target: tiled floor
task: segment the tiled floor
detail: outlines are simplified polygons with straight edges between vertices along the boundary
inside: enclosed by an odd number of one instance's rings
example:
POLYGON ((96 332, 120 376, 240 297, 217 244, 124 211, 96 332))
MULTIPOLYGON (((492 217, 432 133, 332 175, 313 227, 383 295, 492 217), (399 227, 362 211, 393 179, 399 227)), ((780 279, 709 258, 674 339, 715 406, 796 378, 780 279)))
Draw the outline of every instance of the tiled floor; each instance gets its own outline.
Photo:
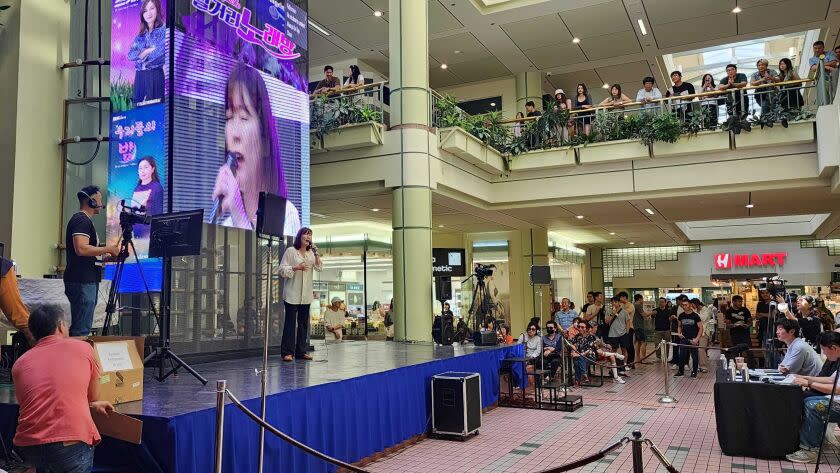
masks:
MULTIPOLYGON (((718 445, 713 406, 713 373, 702 373, 698 379, 684 378, 672 379, 672 392, 679 402, 669 406, 659 404, 658 399, 665 383, 659 364, 647 366, 632 372, 623 386, 609 381, 602 387, 575 390, 574 394, 583 394, 585 407, 572 413, 508 408, 497 408, 485 415, 480 434, 465 441, 428 439, 370 465, 369 470, 377 472, 423 473, 470 472, 536 472, 555 467, 594 453, 638 429, 658 446, 681 472, 750 473, 777 473, 814 472, 814 465, 796 464, 786 461, 724 456, 718 445)), ((591 473, 632 471, 631 447, 627 445, 615 453, 575 471, 591 473)), ((830 449, 819 472, 840 472, 840 457, 830 449)), ((645 448, 643 454, 644 472, 665 472, 651 452, 645 448)))

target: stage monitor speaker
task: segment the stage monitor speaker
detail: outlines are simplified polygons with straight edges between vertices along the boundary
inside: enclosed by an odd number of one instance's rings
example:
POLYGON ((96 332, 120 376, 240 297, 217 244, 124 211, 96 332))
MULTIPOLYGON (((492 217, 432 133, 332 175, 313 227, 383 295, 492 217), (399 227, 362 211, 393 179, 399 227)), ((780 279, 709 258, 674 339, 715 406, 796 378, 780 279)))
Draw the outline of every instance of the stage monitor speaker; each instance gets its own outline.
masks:
POLYGON ((439 301, 446 301, 452 299, 451 278, 449 277, 435 277, 435 285, 436 299, 439 301))
POLYGON ((479 346, 490 346, 497 345, 497 333, 490 331, 473 331, 473 339, 474 345, 479 346))
POLYGON ((539 265, 532 265, 530 271, 530 282, 532 286, 545 285, 551 285, 551 280, 550 267, 546 265, 545 266, 539 265))
POLYGON ((482 421, 481 402, 481 388, 480 375, 476 373, 448 372, 433 376, 432 381, 432 433, 435 434, 459 436, 463 438, 474 433, 478 433, 482 421))

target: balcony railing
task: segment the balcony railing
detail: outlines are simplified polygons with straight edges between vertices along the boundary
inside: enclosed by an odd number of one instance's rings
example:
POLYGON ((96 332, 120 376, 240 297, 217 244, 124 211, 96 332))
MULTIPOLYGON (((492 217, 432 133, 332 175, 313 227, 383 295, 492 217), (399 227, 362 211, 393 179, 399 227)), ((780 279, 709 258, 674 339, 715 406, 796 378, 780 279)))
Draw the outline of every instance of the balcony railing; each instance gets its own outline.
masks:
POLYGON ((682 136, 691 136, 705 131, 720 130, 737 134, 750 131, 754 127, 788 126, 788 123, 810 119, 815 115, 817 105, 825 104, 828 96, 815 89, 815 79, 803 79, 764 85, 655 99, 647 102, 632 101, 618 105, 600 106, 579 110, 553 107, 542 112, 541 116, 512 119, 503 119, 500 112, 471 116, 459 108, 453 97, 438 97, 432 111, 433 124, 439 128, 460 127, 503 155, 513 156, 531 151, 622 140, 633 140, 647 146, 655 142, 674 143, 682 136))
POLYGON ((330 132, 344 126, 365 123, 375 123, 383 126, 387 123, 388 111, 383 99, 385 86, 388 81, 383 81, 345 89, 327 94, 314 94, 310 96, 310 132, 321 138, 330 132))

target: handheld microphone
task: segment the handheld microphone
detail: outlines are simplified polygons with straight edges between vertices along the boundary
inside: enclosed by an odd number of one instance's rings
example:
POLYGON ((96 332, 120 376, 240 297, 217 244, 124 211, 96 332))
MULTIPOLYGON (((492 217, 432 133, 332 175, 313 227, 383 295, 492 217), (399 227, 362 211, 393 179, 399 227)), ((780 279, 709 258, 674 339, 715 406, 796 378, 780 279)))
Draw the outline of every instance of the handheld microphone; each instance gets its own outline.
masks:
MULTIPOLYGON (((228 152, 226 158, 225 165, 229 167, 234 175, 236 175, 237 163, 240 153, 228 152)), ((210 212, 210 223, 215 223, 219 209, 221 205, 222 199, 221 197, 218 197, 214 200, 212 208, 210 212)))

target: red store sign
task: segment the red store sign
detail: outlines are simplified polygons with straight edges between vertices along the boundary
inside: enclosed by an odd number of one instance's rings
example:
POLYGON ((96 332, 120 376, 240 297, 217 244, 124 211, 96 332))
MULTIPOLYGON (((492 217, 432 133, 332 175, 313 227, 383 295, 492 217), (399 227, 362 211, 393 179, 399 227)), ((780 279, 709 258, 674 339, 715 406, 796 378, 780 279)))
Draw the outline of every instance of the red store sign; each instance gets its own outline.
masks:
POLYGON ((755 267, 778 266, 783 266, 788 253, 760 253, 746 254, 724 253, 714 254, 714 263, 715 269, 727 269, 743 267, 755 267))

